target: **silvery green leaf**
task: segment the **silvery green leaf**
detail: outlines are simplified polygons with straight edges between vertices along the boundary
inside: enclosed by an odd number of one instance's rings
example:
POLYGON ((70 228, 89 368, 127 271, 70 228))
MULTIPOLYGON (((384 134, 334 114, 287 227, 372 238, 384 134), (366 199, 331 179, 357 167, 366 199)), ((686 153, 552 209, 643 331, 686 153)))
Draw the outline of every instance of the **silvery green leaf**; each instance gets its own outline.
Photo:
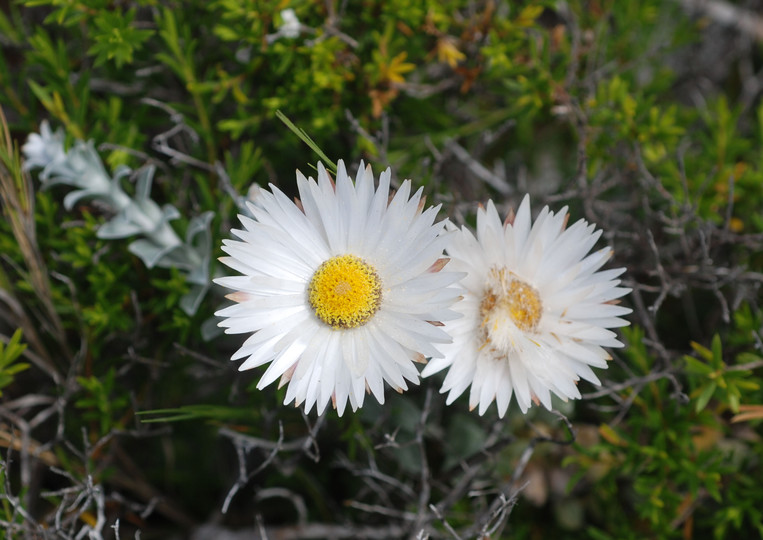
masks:
POLYGON ((113 177, 109 183, 109 192, 107 197, 110 201, 111 206, 120 211, 129 206, 131 201, 128 195, 123 190, 121 186, 121 179, 126 176, 130 175, 132 171, 130 168, 124 165, 120 165, 114 172, 113 177))
MULTIPOLYGON (((158 229, 163 224, 180 217, 180 212, 172 205, 165 205, 161 208, 152 200, 150 195, 153 178, 155 171, 155 166, 149 165, 140 170, 137 177, 135 194, 133 202, 137 209, 140 209, 151 222, 152 226, 146 225, 145 232, 147 233, 158 229)), ((134 219, 138 220, 140 216, 135 216, 134 219)), ((179 238, 176 242, 180 243, 179 238)))
POLYGON ((211 244, 210 224, 214 216, 214 212, 208 211, 191 219, 186 232, 186 244, 190 245, 194 245, 194 239, 197 235, 202 234, 202 239, 201 246, 206 247, 205 251, 209 250, 208 248, 211 244))
POLYGON ((165 204, 162 208, 162 212, 164 220, 168 222, 178 218, 182 215, 180 213, 172 204, 165 204))
POLYGON ((172 205, 166 205, 163 209, 162 227, 146 234, 155 244, 168 245, 177 245, 178 249, 166 253, 156 265, 164 267, 177 267, 190 273, 189 280, 193 283, 204 285, 208 282, 208 275, 209 257, 211 242, 211 234, 208 229, 213 214, 198 216, 192 219, 186 234, 188 241, 181 247, 180 240, 166 222, 179 216, 179 212, 172 205), (193 238, 202 235, 202 240, 199 247, 192 245, 193 238))
POLYGON ((157 265, 162 267, 173 266, 166 264, 159 264, 161 260, 165 255, 179 247, 180 246, 160 246, 146 239, 141 239, 133 242, 127 247, 129 251, 140 258, 148 268, 152 268, 157 265))
POLYGON ((141 200, 150 199, 150 194, 152 182, 155 171, 155 166, 149 165, 140 170, 136 181, 135 198, 141 200))
POLYGON ((97 197, 98 193, 88 189, 82 189, 80 190, 76 190, 69 193, 64 197, 63 203, 66 210, 71 210, 74 206, 80 199, 87 198, 92 198, 97 197))
POLYGON ((40 177, 42 181, 42 189, 48 189, 53 186, 61 184, 78 187, 73 183, 72 179, 68 176, 50 176, 43 178, 41 173, 40 177))
POLYGON ((64 202, 67 209, 71 209, 78 200, 84 197, 94 198, 118 211, 129 205, 130 199, 121 189, 117 179, 127 173, 125 168, 118 169, 116 178, 112 179, 106 171, 104 166, 91 141, 85 143, 79 141, 61 159, 57 158, 48 163, 39 176, 45 189, 60 184, 82 189, 64 198, 64 202))
POLYGON ((133 223, 145 234, 149 234, 157 230, 165 224, 165 220, 162 211, 154 201, 150 200, 140 200, 136 198, 123 210, 124 214, 124 219, 133 223))
POLYGON ((121 164, 114 170, 113 175, 113 182, 117 182, 123 178, 129 176, 132 172, 131 168, 123 164, 121 164))
POLYGON ((201 325, 201 335, 203 340, 207 342, 223 334, 224 329, 218 326, 219 319, 215 317, 210 317, 204 321, 201 325))
POLYGON ((97 237, 104 239, 112 239, 123 238, 137 234, 142 231, 139 226, 126 218, 125 213, 120 213, 100 227, 97 232, 97 237))
POLYGON ((214 216, 213 212, 206 212, 201 215, 194 217, 189 224, 186 234, 186 245, 193 250, 199 262, 192 268, 188 278, 189 282, 200 284, 205 284, 209 282, 209 264, 211 252, 211 234, 210 227, 211 221, 214 216))
POLYGON ((188 275, 186 279, 191 283, 202 285, 210 283, 209 277, 208 266, 207 261, 202 261, 202 263, 192 268, 188 275))
POLYGON ((92 141, 87 142, 77 141, 74 147, 67 152, 64 160, 49 163, 40 175, 41 179, 46 182, 48 178, 57 178, 58 182, 65 182, 75 187, 90 188, 103 193, 108 193, 111 188, 110 184, 111 179, 95 149, 92 141))
POLYGON ((43 168, 54 162, 59 162, 65 160, 64 139, 64 132, 60 127, 55 133, 51 132, 50 126, 46 119, 40 124, 40 134, 34 133, 29 134, 26 142, 22 147, 22 151, 25 157, 24 170, 28 170, 38 167, 43 168))
POLYGON ((189 272, 195 267, 195 254, 191 251, 189 247, 183 244, 178 244, 176 248, 168 251, 162 255, 161 260, 157 262, 157 266, 164 267, 174 267, 189 272))
POLYGON ((189 315, 195 314, 205 295, 209 288, 209 284, 204 285, 192 285, 190 291, 183 296, 180 301, 180 306, 183 311, 189 315))

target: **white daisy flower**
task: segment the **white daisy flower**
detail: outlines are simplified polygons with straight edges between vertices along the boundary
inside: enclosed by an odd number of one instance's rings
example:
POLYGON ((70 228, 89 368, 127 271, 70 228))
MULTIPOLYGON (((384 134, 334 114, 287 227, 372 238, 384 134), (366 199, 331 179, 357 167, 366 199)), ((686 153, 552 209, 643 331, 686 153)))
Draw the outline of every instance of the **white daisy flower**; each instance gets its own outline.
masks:
POLYGON ((464 316, 445 324, 454 341, 442 347, 445 356, 431 361, 421 373, 425 377, 449 367, 441 392, 449 392, 447 403, 451 403, 470 386, 469 405, 482 415, 495 400, 500 418, 504 415, 514 394, 522 412, 538 401, 551 410, 551 392, 564 400, 581 398, 577 383, 582 378, 599 386, 600 382, 591 367, 606 368, 611 357, 603 347, 622 347, 615 333, 607 329, 630 324, 619 317, 631 313, 630 309, 616 305, 615 300, 631 291, 617 286, 624 268, 598 271, 613 253, 609 247, 588 254, 602 233, 582 219, 567 229, 567 207, 556 215, 545 206, 532 225, 529 197, 525 196, 515 217, 511 216, 502 224, 492 200, 477 212, 477 238, 465 228, 456 231, 446 249, 451 260, 449 269, 468 272, 461 284, 466 290, 463 300, 453 307, 464 316))
POLYGON ((389 194, 390 170, 384 172, 375 191, 372 170, 361 163, 354 185, 340 160, 335 185, 322 165, 318 164, 318 182, 297 172, 299 207, 271 184, 271 191, 261 190, 256 204, 247 203, 254 219, 239 216, 245 229, 231 231, 241 240, 224 240, 222 262, 244 275, 216 279, 216 283, 237 291, 227 297, 237 303, 218 312, 227 333, 253 333, 231 359, 247 358, 238 369, 246 370, 270 363, 257 386, 260 390, 280 377, 280 386, 288 383, 285 401, 322 414, 330 400, 341 417, 348 400, 353 411, 362 406, 367 390, 382 404, 384 400, 383 380, 400 393, 407 388, 407 381, 418 384, 419 374, 413 363, 441 355, 436 345, 451 341, 440 326, 459 315, 449 307, 459 298, 460 290, 450 286, 462 276, 453 272, 439 272, 448 260, 441 257, 447 240, 442 234, 443 223, 433 223, 440 206, 425 210, 420 188, 411 198, 411 183, 407 179, 391 199, 389 194))

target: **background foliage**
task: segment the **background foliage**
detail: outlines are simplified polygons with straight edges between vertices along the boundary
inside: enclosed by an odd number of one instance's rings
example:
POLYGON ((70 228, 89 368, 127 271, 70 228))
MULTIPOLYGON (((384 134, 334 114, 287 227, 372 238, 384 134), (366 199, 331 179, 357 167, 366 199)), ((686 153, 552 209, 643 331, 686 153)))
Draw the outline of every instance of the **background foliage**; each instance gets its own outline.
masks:
MULTIPOLYGON (((763 22, 759 0, 719 1, 364 1, 213 0, 207 1, 21 0, 3 3, 0 18, 0 105, 7 119, 0 142, 0 335, 0 519, 8 538, 223 538, 375 538, 718 538, 763 536, 763 389, 763 317, 760 303, 763 280, 763 22), (435 379, 380 406, 369 403, 356 414, 315 416, 282 406, 283 392, 254 390, 259 373, 239 373, 228 359, 238 342, 224 335, 205 342, 200 329, 222 302, 222 291, 211 290, 193 315, 179 307, 190 286, 176 269, 145 267, 123 241, 98 238, 96 229, 113 216, 83 199, 69 212, 63 206, 64 186, 42 190, 36 177, 23 171, 18 147, 46 119, 65 130, 68 144, 93 139, 108 168, 157 166, 151 197, 181 211, 173 226, 181 237, 193 217, 211 210, 214 256, 236 217, 234 194, 272 182, 293 195, 295 166, 307 173, 317 157, 275 117, 279 110, 307 132, 332 160, 371 161, 377 174, 388 165, 397 179, 412 178, 456 222, 471 222, 477 203, 493 198, 504 212, 530 191, 536 204, 570 205, 572 216, 596 222, 615 251, 613 267, 625 265, 632 325, 622 332, 628 347, 615 353, 601 388, 583 387, 584 401, 558 405, 559 415, 535 408, 524 417, 515 406, 502 421, 491 408, 483 418, 469 412, 465 398, 446 408, 435 379), (283 8, 293 8, 302 25, 297 38, 281 31, 283 8)), ((123 179, 124 190, 134 192, 135 176, 123 179)))

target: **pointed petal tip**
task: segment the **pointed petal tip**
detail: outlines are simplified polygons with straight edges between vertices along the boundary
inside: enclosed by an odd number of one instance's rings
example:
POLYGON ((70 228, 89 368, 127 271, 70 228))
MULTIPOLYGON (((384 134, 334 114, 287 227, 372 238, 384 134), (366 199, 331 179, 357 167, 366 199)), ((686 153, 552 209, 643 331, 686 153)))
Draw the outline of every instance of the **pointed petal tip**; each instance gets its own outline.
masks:
POLYGON ((281 376, 280 381, 279 379, 278 389, 282 388, 286 384, 291 381, 293 375, 296 369, 298 362, 292 366, 285 371, 281 376))
POLYGON ((417 207, 416 214, 421 214, 423 211, 426 201, 426 197, 424 194, 420 199, 417 207))
POLYGON ((503 224, 504 228, 509 227, 507 226, 513 225, 516 215, 514 209, 510 208, 508 213, 505 219, 503 224))
POLYGON ((241 291, 238 291, 225 295, 226 299, 239 303, 247 301, 251 298, 251 294, 241 291))
POLYGON ((436 273, 440 271, 447 265, 451 258, 444 257, 436 260, 426 271, 428 273, 436 273))

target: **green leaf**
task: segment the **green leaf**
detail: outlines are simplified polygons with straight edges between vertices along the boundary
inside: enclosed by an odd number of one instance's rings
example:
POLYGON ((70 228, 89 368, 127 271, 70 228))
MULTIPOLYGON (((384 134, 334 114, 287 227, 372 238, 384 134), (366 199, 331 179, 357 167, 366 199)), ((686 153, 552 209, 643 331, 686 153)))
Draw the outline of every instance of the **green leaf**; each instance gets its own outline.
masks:
POLYGON ((446 439, 451 443, 444 449, 446 457, 444 467, 448 469, 456 465, 462 460, 470 456, 484 448, 487 436, 483 427, 476 421, 472 415, 458 414, 453 419, 448 427, 446 439))
POLYGON ((133 54, 142 47, 143 43, 153 35, 153 30, 139 30, 132 25, 136 10, 132 9, 124 13, 106 11, 100 12, 94 20, 96 31, 93 37, 95 43, 88 49, 88 54, 95 55, 95 65, 98 66, 113 60, 118 68, 125 64, 131 64, 133 60, 133 54))
POLYGON ((712 339, 711 347, 712 353, 713 365, 716 369, 720 369, 723 365, 722 354, 722 345, 720 337, 718 334, 715 334, 712 339))
POLYGON ((204 419, 209 420, 216 420, 225 422, 236 421, 250 421, 258 416, 254 411, 248 408, 238 408, 215 405, 199 404, 195 405, 189 405, 176 408, 168 408, 139 411, 136 414, 141 417, 141 422, 146 423, 173 422, 179 421, 204 419))
POLYGON ((763 357, 760 356, 753 353, 747 352, 740 352, 736 357, 737 364, 745 364, 758 362, 763 361, 763 357))
MULTIPOLYGON (((6 344, 0 341, 0 388, 1 389, 13 383, 16 374, 28 368, 29 364, 21 362, 15 363, 18 358, 22 355, 28 345, 20 343, 22 333, 22 329, 17 329, 6 344)), ((2 396, 2 391, 0 390, 0 396, 2 396)))
POLYGON ((717 387, 716 381, 712 381, 705 387, 703 389, 697 399, 695 406, 695 411, 698 412, 702 411, 707 405, 712 397, 717 387))
POLYGON ((692 348, 702 358, 707 362, 711 362, 713 358, 713 354, 711 350, 707 348, 696 342, 692 341, 690 344, 692 348))
POLYGON ((309 136, 305 131, 295 125, 278 109, 275 114, 279 119, 309 147, 315 152, 316 152, 321 159, 326 165, 331 172, 335 173, 337 169, 337 165, 331 160, 327 156, 313 140, 309 136))
POLYGON ((686 368, 688 373, 707 376, 713 371, 712 367, 702 362, 691 356, 685 355, 684 359, 687 365, 686 368))

